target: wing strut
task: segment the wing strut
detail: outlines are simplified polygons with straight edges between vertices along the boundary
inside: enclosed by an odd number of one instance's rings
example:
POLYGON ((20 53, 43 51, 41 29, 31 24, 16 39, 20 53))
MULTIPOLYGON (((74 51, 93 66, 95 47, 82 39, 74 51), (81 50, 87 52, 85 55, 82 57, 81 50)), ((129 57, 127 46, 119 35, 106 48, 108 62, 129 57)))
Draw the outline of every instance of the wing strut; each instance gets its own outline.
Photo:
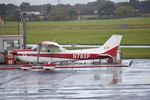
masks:
POLYGON ((38 65, 39 61, 40 53, 42 45, 40 43, 39 46, 37 57, 37 62, 36 62, 38 65))

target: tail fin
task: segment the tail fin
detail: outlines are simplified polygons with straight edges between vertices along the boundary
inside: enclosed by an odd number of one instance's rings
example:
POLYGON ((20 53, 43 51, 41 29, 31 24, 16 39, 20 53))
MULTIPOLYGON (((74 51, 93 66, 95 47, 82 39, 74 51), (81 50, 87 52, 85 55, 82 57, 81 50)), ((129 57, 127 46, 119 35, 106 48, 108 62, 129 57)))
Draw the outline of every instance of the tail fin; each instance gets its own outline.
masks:
POLYGON ((104 54, 108 54, 113 57, 115 57, 117 53, 118 48, 120 44, 122 37, 122 35, 112 35, 104 44, 102 47, 104 51, 104 54))

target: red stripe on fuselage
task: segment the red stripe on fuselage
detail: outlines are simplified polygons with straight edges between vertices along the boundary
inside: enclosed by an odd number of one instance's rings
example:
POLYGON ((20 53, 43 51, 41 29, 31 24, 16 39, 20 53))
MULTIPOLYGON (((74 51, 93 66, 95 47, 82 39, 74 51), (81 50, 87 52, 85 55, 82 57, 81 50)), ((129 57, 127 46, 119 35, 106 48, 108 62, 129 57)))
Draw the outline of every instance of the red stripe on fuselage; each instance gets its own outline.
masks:
POLYGON ((60 58, 73 59, 80 60, 93 59, 98 59, 102 58, 101 59, 109 57, 107 56, 101 56, 97 54, 38 54, 40 55, 36 54, 16 54, 16 56, 26 56, 37 57, 37 56, 41 57, 45 57, 56 58, 60 58))

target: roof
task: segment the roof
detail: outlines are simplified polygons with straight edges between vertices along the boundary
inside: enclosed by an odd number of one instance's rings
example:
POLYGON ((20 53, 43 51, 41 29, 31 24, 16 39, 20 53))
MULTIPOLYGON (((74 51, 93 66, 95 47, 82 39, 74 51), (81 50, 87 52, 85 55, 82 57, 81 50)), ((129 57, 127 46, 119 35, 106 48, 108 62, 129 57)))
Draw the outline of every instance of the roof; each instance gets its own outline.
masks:
POLYGON ((0 35, 0 38, 9 38, 7 37, 12 38, 13 38, 16 37, 14 38, 19 37, 23 37, 23 35, 0 35))

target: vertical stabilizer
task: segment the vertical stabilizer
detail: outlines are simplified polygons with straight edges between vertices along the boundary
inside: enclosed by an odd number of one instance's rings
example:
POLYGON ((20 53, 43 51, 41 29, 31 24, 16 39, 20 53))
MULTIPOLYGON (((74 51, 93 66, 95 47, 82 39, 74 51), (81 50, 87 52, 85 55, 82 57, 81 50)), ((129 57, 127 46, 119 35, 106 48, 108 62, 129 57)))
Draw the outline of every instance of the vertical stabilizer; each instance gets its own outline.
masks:
POLYGON ((104 51, 104 54, 108 54, 114 57, 115 55, 116 57, 116 53, 121 41, 122 37, 122 35, 112 35, 104 44, 102 47, 104 51))

